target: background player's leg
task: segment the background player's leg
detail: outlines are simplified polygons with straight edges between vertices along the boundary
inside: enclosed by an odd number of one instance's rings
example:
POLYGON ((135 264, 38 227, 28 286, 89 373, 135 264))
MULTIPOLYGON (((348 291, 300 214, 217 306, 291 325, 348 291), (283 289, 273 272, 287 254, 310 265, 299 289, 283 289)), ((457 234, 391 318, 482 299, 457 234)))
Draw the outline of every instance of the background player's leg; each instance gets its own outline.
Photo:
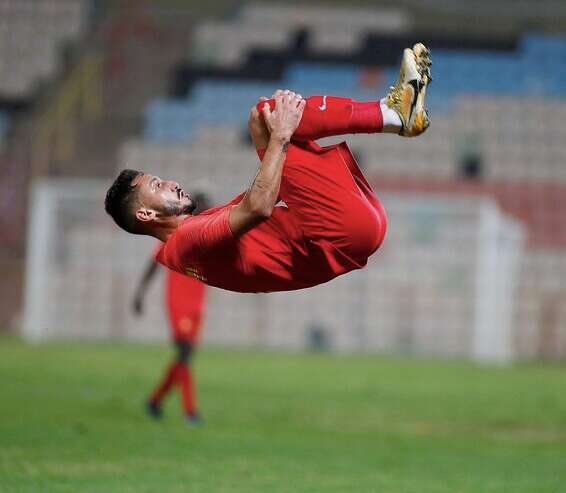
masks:
MULTIPOLYGON (((358 102, 351 99, 332 96, 312 96, 306 99, 307 103, 300 124, 293 136, 293 140, 314 140, 330 136, 361 133, 379 133, 384 131, 398 133, 401 128, 401 122, 396 112, 379 101, 358 102)), ((267 103, 273 111, 276 102, 271 99, 257 103, 258 112, 267 103)))
POLYGON ((181 395, 183 410, 188 420, 195 423, 199 419, 196 407, 196 403, 195 392, 190 364, 190 357, 193 350, 193 346, 191 342, 187 340, 177 340, 176 343, 178 353, 177 360, 177 364, 176 379, 181 395))
POLYGON ((161 403, 163 399, 169 391, 177 378, 176 374, 177 372, 177 361, 173 361, 168 367, 161 381, 149 398, 147 405, 148 412, 154 417, 158 419, 161 415, 161 403))

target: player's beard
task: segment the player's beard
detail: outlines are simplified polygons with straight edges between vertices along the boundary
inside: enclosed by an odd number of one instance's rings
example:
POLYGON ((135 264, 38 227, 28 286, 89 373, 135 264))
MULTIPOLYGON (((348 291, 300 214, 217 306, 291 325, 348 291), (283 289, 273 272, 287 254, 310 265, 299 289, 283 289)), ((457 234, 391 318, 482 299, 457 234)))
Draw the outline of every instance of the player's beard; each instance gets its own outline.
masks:
POLYGON ((165 206, 164 214, 170 216, 178 216, 192 214, 196 208, 196 203, 189 199, 189 204, 182 204, 181 201, 177 202, 172 201, 168 201, 165 206))

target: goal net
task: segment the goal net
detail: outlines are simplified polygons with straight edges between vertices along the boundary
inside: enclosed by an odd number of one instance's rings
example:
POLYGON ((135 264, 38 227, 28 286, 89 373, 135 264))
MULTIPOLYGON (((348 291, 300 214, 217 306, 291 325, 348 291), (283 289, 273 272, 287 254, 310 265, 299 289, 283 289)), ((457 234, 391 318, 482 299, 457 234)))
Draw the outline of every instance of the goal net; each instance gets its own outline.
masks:
MULTIPOLYGON (((522 228, 516 221, 506 216, 491 199, 447 195, 379 194, 388 212, 390 222, 386 240, 365 269, 348 274, 323 285, 303 291, 252 295, 232 293, 211 288, 203 342, 226 345, 297 348, 322 347, 346 351, 376 351, 503 361, 514 357, 512 317, 516 308, 516 287, 523 242, 522 228)), ((117 339, 140 340, 161 340, 169 334, 163 303, 163 278, 154 282, 148 293, 144 317, 136 318, 131 309, 134 290, 157 243, 151 238, 133 237, 119 230, 104 213, 103 202, 108 182, 100 180, 57 179, 37 183, 31 195, 25 301, 22 331, 29 340, 40 341, 55 338, 95 340, 117 339)))

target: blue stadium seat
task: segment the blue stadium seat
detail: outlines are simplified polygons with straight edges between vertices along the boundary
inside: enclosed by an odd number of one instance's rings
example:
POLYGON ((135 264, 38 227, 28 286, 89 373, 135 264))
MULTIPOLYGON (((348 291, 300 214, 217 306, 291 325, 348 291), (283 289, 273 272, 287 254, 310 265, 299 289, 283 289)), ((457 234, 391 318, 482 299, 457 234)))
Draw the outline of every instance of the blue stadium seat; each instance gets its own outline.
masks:
MULTIPOLYGON (((219 123, 245 124, 249 109, 260 95, 270 96, 275 89, 289 87, 304 95, 321 94, 330 94, 362 100, 374 99, 385 95, 388 86, 394 83, 398 76, 398 68, 386 68, 381 75, 383 86, 372 90, 359 87, 363 68, 352 65, 343 65, 298 63, 290 66, 279 83, 262 83, 236 80, 220 81, 202 80, 195 85, 192 96, 184 100, 155 100, 147 107, 145 135, 152 140, 177 142, 189 140, 198 126, 219 123)), ((519 52, 511 54, 499 52, 457 52, 453 50, 434 50, 434 82, 429 94, 429 105, 432 112, 450 111, 456 98, 463 94, 509 95, 520 97, 529 95, 566 97, 566 89, 562 74, 566 72, 566 37, 534 34, 524 37, 519 52)))
POLYGON ((346 88, 356 88, 359 82, 360 72, 360 67, 355 66, 312 64, 306 64, 302 63, 293 65, 286 71, 285 80, 292 88, 297 84, 307 84, 314 85, 319 84, 322 80, 337 86, 342 86, 346 88))

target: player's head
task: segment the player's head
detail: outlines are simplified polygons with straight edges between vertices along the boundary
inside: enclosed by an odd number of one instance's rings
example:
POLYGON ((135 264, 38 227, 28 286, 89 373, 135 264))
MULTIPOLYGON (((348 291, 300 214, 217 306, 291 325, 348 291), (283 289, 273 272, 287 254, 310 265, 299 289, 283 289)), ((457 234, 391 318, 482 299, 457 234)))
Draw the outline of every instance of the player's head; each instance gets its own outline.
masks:
POLYGON ((159 177, 134 170, 127 169, 122 171, 107 191, 105 202, 106 211, 122 229, 134 234, 151 234, 161 226, 167 225, 177 221, 182 216, 192 213, 195 208, 195 203, 189 195, 174 181, 163 180, 159 177))

